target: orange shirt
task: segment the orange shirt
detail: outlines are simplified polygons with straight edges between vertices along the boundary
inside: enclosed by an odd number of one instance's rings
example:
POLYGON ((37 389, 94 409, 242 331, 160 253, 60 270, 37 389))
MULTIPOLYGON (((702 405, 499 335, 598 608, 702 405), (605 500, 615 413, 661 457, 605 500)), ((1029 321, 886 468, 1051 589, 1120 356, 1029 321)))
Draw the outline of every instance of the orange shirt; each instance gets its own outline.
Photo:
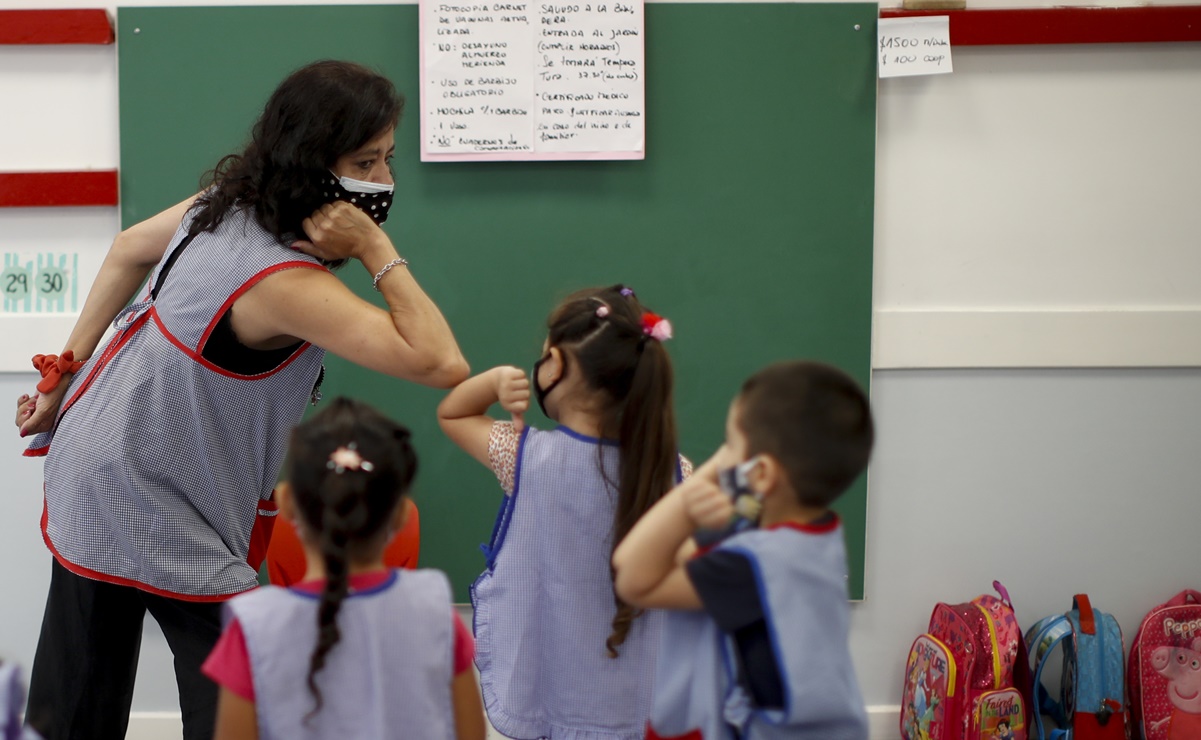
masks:
MULTIPOLYGON (((292 523, 282 517, 276 517, 266 558, 269 579, 272 584, 286 587, 302 581, 306 570, 306 563, 303 548, 292 523)), ((420 540, 419 514, 416 505, 410 500, 406 500, 408 514, 405 526, 394 538, 385 551, 384 562, 387 567, 413 569, 417 568, 420 540)))

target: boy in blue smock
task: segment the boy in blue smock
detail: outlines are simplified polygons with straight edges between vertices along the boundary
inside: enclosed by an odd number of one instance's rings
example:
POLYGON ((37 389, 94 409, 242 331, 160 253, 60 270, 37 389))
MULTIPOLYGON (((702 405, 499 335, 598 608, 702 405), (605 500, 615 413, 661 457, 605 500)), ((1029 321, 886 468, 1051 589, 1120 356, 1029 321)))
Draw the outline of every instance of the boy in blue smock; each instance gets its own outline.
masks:
POLYGON ((635 607, 669 609, 657 664, 654 703, 646 740, 752 740, 801 737, 828 740, 864 740, 868 735, 866 713, 851 662, 848 644, 849 616, 846 555, 841 521, 829 507, 865 469, 875 437, 869 403, 859 386, 841 370, 819 363, 795 361, 771 365, 748 379, 729 408, 724 446, 689 479, 672 490, 638 522, 614 553, 617 594, 635 607))

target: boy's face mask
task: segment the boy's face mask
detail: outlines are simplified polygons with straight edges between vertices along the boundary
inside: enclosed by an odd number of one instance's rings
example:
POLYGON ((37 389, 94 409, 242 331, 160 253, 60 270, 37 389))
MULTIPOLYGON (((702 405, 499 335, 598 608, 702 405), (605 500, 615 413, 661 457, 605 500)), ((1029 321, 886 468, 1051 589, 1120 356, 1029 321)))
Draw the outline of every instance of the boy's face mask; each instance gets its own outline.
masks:
POLYGON ((394 185, 357 180, 346 177, 339 177, 332 173, 330 178, 322 183, 329 188, 323 191, 328 202, 341 201, 347 202, 367 214, 380 226, 384 223, 393 200, 394 185))
POLYGON ((734 527, 739 530, 757 526, 761 515, 763 494, 753 490, 749 481, 749 474, 761 460, 758 455, 744 462, 719 472, 719 485, 730 496, 733 501, 737 522, 734 527))

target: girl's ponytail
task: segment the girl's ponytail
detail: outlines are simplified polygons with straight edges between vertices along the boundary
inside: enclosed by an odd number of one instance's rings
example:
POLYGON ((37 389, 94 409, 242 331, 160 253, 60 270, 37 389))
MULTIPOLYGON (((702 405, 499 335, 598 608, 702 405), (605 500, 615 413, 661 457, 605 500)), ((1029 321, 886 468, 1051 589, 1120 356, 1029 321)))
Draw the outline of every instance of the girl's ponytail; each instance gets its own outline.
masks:
POLYGON ((336 618, 349 591, 349 574, 351 533, 360 531, 367 522, 368 514, 364 498, 352 479, 348 480, 341 474, 327 476, 326 491, 327 506, 320 535, 320 546, 325 572, 325 581, 318 608, 318 640, 311 656, 307 684, 315 700, 315 706, 306 716, 306 720, 316 714, 323 706, 323 698, 315 679, 316 674, 324 667, 329 653, 342 638, 336 618))
MULTIPOLYGON (((670 337, 670 323, 645 310, 629 288, 618 284, 607 288, 580 291, 568 297, 552 314, 548 323, 548 344, 569 350, 580 367, 589 386, 608 395, 601 416, 602 436, 620 440, 620 480, 607 482, 618 489, 612 540, 614 550, 642 515, 672 487, 678 459, 671 362, 662 342, 670 337)), ((617 611, 605 646, 614 658, 639 613, 614 595, 617 611)))
MULTIPOLYGON (((614 524, 613 545, 614 550, 636 523, 673 485, 678 464, 677 437, 673 396, 673 376, 670 358, 660 340, 644 335, 641 340, 641 350, 621 415, 619 434, 621 465, 619 492, 614 524)), ((617 611, 612 622, 612 632, 605 644, 611 656, 616 657, 616 648, 624 642, 638 612, 615 595, 617 611)))

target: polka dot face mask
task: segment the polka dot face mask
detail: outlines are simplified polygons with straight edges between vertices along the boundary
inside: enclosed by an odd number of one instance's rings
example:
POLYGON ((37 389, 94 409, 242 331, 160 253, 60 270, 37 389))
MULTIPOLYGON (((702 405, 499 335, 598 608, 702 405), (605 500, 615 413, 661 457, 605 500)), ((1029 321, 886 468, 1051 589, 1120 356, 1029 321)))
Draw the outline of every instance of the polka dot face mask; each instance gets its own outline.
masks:
POLYGON ((339 178, 331 173, 330 177, 325 181, 323 193, 329 202, 340 201, 348 202, 371 217, 378 225, 382 225, 386 220, 389 209, 393 200, 394 186, 386 184, 357 180, 346 177, 339 178))

